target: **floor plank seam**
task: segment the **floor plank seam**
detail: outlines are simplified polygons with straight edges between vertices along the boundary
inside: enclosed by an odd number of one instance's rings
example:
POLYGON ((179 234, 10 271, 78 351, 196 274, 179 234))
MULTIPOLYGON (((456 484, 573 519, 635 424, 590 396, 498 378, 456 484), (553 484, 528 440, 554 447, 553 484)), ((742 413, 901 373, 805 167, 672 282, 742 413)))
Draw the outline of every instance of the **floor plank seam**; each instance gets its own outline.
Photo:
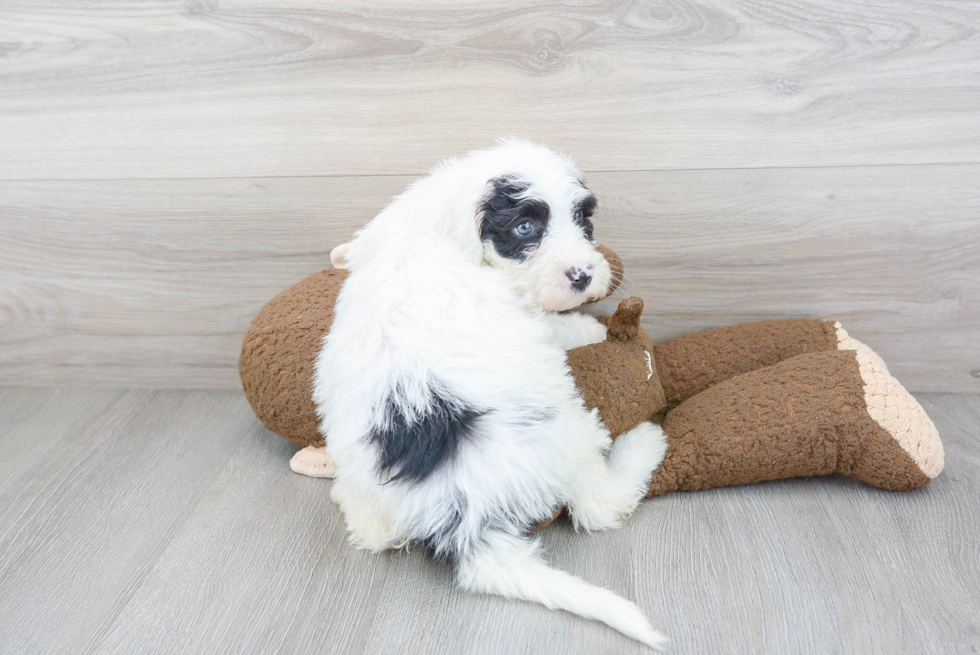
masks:
MULTIPOLYGON (((63 486, 72 482, 71 472, 76 470, 88 459, 95 456, 105 448, 107 443, 111 441, 111 431, 125 421, 127 413, 123 411, 100 428, 103 438, 92 446, 87 452, 75 452, 61 469, 39 490, 35 491, 34 496, 8 531, 0 535, 0 539, 7 540, 11 531, 16 529, 16 533, 9 537, 9 544, 19 543, 22 533, 31 525, 33 517, 43 513, 44 509, 56 494, 63 486), (42 495, 43 499, 37 509, 33 505, 42 495)), ((122 404, 125 399, 124 393, 105 409, 104 415, 122 404)), ((10 550, 6 550, 0 560, 0 573, 7 568, 10 550)), ((95 417, 90 425, 85 430, 91 430, 99 421, 99 417, 95 417)), ((20 493, 13 500, 20 498, 20 493)), ((11 501, 10 506, 15 506, 11 501)))
POLYGON ((157 541, 153 553, 149 556, 131 585, 118 597, 113 611, 101 622, 90 644, 90 652, 99 652, 106 639, 111 633, 119 618, 143 587, 167 550, 200 506, 211 489, 211 485, 239 449, 235 448, 228 451, 220 466, 215 467, 212 483, 202 487, 192 502, 186 504, 186 509, 177 520, 173 521, 162 538, 157 541))

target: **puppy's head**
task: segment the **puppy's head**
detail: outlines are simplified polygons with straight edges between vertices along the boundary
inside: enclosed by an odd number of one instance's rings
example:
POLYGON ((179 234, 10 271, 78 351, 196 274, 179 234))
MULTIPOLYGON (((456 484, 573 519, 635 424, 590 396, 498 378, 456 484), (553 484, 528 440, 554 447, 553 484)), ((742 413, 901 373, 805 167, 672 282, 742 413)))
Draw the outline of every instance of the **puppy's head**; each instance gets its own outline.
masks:
POLYGON ((510 274, 520 291, 535 304, 546 311, 564 311, 607 296, 613 283, 610 265, 596 248, 591 218, 596 208, 596 198, 584 185, 578 172, 570 163, 554 155, 547 166, 528 167, 490 179, 479 209, 479 224, 485 262, 510 274))

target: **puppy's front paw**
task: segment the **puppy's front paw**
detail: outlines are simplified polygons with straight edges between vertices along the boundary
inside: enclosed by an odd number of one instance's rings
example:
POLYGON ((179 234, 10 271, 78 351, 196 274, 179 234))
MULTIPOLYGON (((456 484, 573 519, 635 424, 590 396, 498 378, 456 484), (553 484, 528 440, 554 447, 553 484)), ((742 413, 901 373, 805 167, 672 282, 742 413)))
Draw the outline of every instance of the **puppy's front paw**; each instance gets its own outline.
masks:
POLYGON ((592 320, 585 326, 583 338, 585 345, 600 343, 606 340, 607 336, 607 327, 592 317, 588 317, 592 320))
POLYGON ((590 315, 576 312, 570 312, 561 314, 547 314, 546 319, 552 332, 554 343, 566 350, 601 342, 606 340, 606 327, 599 322, 596 318, 590 315))

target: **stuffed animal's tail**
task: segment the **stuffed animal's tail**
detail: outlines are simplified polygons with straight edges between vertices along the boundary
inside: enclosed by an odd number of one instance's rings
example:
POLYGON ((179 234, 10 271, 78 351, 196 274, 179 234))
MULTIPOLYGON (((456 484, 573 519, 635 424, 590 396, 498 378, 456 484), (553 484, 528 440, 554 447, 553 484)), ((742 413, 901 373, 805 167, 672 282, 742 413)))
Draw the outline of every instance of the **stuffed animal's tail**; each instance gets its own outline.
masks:
POLYGON ((605 589, 593 586, 570 574, 550 568, 540 557, 538 544, 531 540, 500 533, 487 534, 487 539, 459 562, 459 583, 464 589, 541 603, 551 609, 562 609, 577 615, 602 622, 630 637, 661 651, 668 641, 662 634, 653 629, 636 605, 605 589))

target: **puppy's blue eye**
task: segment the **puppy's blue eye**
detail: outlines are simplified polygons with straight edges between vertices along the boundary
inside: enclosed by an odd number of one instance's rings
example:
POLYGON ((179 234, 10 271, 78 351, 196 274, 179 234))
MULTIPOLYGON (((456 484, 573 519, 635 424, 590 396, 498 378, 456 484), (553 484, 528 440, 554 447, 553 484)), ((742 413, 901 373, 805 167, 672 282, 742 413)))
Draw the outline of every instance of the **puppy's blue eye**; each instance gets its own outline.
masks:
POLYGON ((514 232, 519 236, 524 237, 531 235, 535 229, 534 225, 529 221, 525 221, 514 228, 514 232))

